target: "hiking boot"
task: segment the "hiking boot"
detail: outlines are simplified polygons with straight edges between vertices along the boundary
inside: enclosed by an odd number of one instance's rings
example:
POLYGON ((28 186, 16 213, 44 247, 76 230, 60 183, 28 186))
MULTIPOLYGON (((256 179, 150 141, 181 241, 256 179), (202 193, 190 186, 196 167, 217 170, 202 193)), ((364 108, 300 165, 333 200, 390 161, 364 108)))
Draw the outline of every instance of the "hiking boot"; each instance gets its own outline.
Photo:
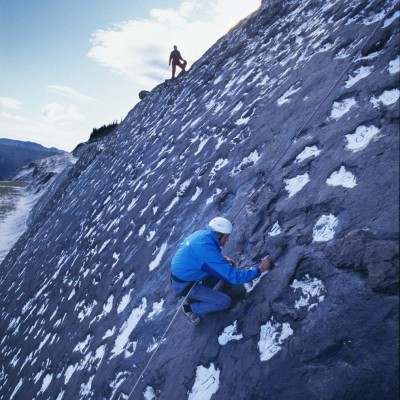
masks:
POLYGON ((200 316, 199 318, 195 313, 192 312, 189 304, 185 302, 185 304, 183 304, 181 309, 187 320, 190 324, 195 325, 199 324, 200 320, 200 316))

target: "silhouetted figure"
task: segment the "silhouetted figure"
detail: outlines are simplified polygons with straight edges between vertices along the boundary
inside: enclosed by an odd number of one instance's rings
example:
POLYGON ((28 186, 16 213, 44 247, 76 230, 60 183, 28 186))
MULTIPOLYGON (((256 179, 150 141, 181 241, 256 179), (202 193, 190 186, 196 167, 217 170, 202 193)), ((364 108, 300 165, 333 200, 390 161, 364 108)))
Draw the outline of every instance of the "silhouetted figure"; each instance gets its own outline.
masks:
POLYGON ((176 66, 178 66, 184 71, 187 64, 187 61, 183 59, 180 53, 177 49, 177 45, 174 45, 174 50, 171 52, 169 60, 169 64, 170 66, 172 61, 172 79, 174 79, 175 78, 176 66))

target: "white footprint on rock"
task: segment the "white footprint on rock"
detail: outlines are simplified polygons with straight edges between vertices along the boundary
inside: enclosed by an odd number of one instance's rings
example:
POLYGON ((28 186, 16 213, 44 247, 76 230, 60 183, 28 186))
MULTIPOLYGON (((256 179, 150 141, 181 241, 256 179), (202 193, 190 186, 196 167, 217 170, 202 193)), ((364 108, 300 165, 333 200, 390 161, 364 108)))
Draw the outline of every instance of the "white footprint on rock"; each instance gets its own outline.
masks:
POLYGON ((287 190, 289 194, 289 199, 293 196, 303 188, 310 180, 308 173, 304 173, 306 174, 296 176, 296 177, 289 179, 285 179, 284 181, 286 185, 285 189, 287 190))
POLYGON ((335 229, 338 223, 338 219, 334 215, 330 214, 321 216, 315 225, 313 231, 313 242, 323 242, 331 240, 335 234, 335 229))
POLYGON ((320 153, 321 151, 316 147, 318 146, 306 146, 302 152, 296 157, 295 162, 296 163, 302 162, 303 161, 308 158, 313 157, 317 157, 320 153))
POLYGON ((275 321, 273 317, 265 324, 261 326, 260 335, 260 339, 258 343, 258 347, 260 354, 260 361, 267 361, 280 351, 286 341, 293 333, 289 323, 280 323, 275 321))
POLYGON ((281 232, 281 228, 278 221, 276 221, 273 226, 271 230, 268 234, 268 236, 276 236, 280 234, 281 232))
POLYGON ((350 99, 346 99, 341 102, 334 102, 332 108, 330 118, 335 120, 339 120, 343 115, 350 111, 350 110, 353 106, 357 104, 356 100, 353 98, 348 98, 350 99))
POLYGON ((346 135, 347 142, 346 149, 356 152, 360 151, 365 149, 374 138, 376 138, 379 133, 379 129, 373 125, 368 127, 361 124, 356 130, 354 134, 346 135))
POLYGON ((351 172, 347 171, 346 170, 344 166, 341 166, 340 170, 338 171, 333 172, 329 178, 327 179, 326 183, 331 186, 342 186, 348 188, 354 188, 357 184, 356 178, 355 177, 351 172))

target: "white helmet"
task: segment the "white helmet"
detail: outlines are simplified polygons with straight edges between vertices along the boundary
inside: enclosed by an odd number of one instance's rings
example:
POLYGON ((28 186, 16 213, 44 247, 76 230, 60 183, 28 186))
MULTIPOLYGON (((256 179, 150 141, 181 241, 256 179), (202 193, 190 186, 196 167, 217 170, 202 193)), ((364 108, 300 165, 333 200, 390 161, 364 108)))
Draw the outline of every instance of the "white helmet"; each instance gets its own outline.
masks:
POLYGON ((208 225, 216 232, 222 233, 225 234, 231 234, 232 230, 232 225, 230 221, 224 218, 220 217, 216 217, 211 220, 208 225))

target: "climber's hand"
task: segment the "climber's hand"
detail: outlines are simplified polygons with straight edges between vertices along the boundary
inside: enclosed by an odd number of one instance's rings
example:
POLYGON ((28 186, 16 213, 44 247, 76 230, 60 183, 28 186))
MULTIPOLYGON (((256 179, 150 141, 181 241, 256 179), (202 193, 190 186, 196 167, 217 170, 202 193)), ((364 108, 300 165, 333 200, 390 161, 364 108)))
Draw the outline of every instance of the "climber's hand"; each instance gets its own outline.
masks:
POLYGON ((262 273, 268 270, 271 270, 272 268, 272 261, 269 255, 267 255, 262 261, 259 267, 259 268, 261 272, 262 273))
POLYGON ((226 256, 224 256, 225 260, 230 264, 233 266, 235 266, 235 262, 233 260, 226 256))

